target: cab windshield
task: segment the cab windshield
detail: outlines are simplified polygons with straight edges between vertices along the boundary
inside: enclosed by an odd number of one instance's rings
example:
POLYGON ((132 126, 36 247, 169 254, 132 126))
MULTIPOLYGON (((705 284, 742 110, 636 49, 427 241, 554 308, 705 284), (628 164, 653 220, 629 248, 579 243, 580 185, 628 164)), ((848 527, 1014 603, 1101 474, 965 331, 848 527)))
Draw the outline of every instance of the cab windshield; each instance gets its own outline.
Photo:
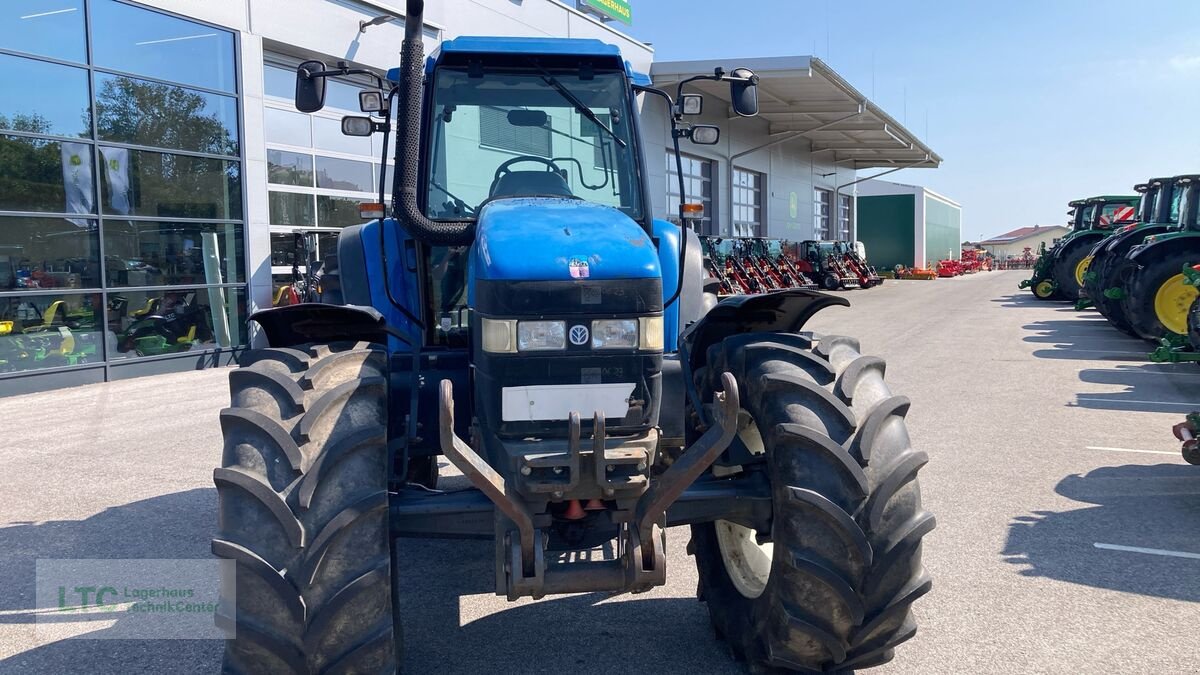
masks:
POLYGON ((640 179, 627 82, 622 72, 596 73, 584 80, 577 71, 570 73, 541 70, 469 73, 467 69, 444 67, 437 70, 432 114, 426 208, 427 217, 437 220, 472 219, 488 200, 527 196, 573 198, 615 207, 636 220, 643 218, 640 179))

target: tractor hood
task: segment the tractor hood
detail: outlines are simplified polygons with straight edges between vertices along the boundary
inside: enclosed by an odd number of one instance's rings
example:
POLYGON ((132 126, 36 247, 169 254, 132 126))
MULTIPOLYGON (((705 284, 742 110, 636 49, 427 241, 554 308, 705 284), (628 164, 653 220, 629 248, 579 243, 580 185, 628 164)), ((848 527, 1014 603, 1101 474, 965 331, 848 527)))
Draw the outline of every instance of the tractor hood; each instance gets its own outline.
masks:
POLYGON ((549 198, 514 198, 491 202, 484 207, 478 217, 473 259, 474 278, 481 280, 550 281, 579 279, 604 280, 661 278, 661 271, 657 251, 649 236, 637 223, 615 208, 575 199, 549 198))

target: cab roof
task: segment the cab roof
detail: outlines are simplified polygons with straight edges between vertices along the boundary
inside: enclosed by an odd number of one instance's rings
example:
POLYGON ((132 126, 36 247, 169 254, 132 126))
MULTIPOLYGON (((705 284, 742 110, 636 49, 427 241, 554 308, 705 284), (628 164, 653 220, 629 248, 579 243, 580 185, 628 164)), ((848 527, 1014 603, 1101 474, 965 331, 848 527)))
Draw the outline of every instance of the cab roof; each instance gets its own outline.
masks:
POLYGON ((1086 199, 1085 202, 1089 204, 1116 202, 1137 202, 1141 198, 1137 195, 1103 195, 1086 199))
MULTIPOLYGON (((552 57, 584 57, 600 60, 611 59, 611 65, 615 68, 623 68, 634 85, 651 86, 651 78, 646 74, 634 72, 629 62, 624 60, 618 47, 595 39, 564 38, 465 36, 444 41, 428 58, 426 64, 426 73, 431 74, 436 66, 443 58, 473 54, 496 56, 511 56, 528 55, 552 57)), ((399 82, 399 67, 388 71, 387 80, 399 82)))

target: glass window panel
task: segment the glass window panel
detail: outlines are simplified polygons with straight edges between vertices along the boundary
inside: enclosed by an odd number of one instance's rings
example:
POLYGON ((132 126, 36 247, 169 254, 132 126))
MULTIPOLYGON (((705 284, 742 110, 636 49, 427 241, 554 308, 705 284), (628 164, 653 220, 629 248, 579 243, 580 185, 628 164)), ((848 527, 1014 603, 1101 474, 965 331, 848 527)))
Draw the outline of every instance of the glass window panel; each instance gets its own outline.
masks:
POLYGON ((102 301, 99 293, 65 293, 60 295, 20 295, 0 297, 0 373, 18 372, 103 362, 102 301))
POLYGON ((315 226, 314 196, 310 194, 272 191, 268 193, 269 199, 269 215, 271 225, 315 226))
POLYGON ((107 283, 111 287, 238 283, 244 280, 243 226, 239 224, 225 224, 125 221, 106 219, 104 226, 107 283), (215 267, 205 265, 205 259, 215 259, 215 267))
MULTIPOLYGON (((328 79, 326 97, 326 106, 339 109, 357 114, 361 114, 358 95, 365 87, 361 85, 349 83, 332 79, 328 79)), ((294 72, 293 74, 293 89, 294 87, 294 72)))
POLYGON ((0 218, 0 290, 35 288, 99 288, 97 220, 6 216, 0 218))
POLYGON ((243 288, 179 288, 166 291, 129 289, 109 296, 109 332, 114 338, 115 351, 109 359, 120 359, 242 346, 245 342, 246 295, 243 288))
POLYGON ((351 198, 317 195, 318 224, 322 227, 343 227, 363 222, 359 214, 358 208, 363 200, 351 198))
POLYGON ((290 100, 294 100, 296 70, 270 64, 264 64, 264 88, 265 94, 290 100))
POLYGON ((111 0, 92 0, 93 65, 175 82, 236 93, 233 36, 230 32, 111 0))
MULTIPOLYGON (((274 232, 270 234, 271 266, 292 266, 296 260, 296 252, 297 246, 294 233, 282 233, 274 232)), ((291 281, 291 276, 287 277, 289 284, 291 281)))
MULTIPOLYGON (((297 146, 308 147, 312 145, 311 116, 297 112, 268 107, 264 109, 266 141, 271 142, 297 146)), ((340 124, 337 132, 340 134, 340 124)))
POLYGON ((373 165, 367 162, 324 157, 317 156, 316 161, 316 172, 317 188, 369 192, 377 191, 375 181, 373 165))
POLYGON ((241 219, 240 169, 239 162, 119 148, 101 147, 103 165, 101 189, 105 214, 222 219, 241 219))
POLYGON ((98 139, 139 145, 234 156, 239 155, 237 107, 237 98, 198 91, 177 86, 101 73, 96 73, 96 106, 98 139))
POLYGON ((313 159, 310 155, 278 150, 268 150, 268 182, 276 184, 312 187, 314 183, 313 166, 313 159))
MULTIPOLYGON (((355 137, 342 135, 340 120, 331 119, 322 117, 313 117, 313 146, 319 149, 360 155, 371 156, 371 141, 369 137, 355 137)), ((290 144, 298 144, 293 140, 290 144)))
POLYGON ((8 129, 30 133, 64 136, 91 136, 91 123, 86 70, 32 59, 0 54, 0 129, 8 129))
POLYGON ((42 55, 82 63, 86 61, 85 13, 83 0, 3 0, 0 5, 0 48, 42 55))
POLYGON ((87 214, 96 212, 92 178, 92 145, 85 143, 52 141, 0 135, 0 210, 53 212, 87 214))

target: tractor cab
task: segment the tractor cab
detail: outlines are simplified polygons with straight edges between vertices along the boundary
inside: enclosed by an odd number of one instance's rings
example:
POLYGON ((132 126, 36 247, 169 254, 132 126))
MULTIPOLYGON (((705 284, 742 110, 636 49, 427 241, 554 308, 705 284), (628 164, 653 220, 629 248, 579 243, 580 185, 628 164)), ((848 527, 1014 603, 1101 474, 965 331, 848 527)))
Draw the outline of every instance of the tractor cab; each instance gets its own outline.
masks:
POLYGON ((1101 196, 1088 199, 1083 208, 1083 216, 1079 224, 1079 230, 1111 230, 1115 228, 1137 222, 1137 210, 1140 200, 1140 195, 1130 196, 1101 196))

